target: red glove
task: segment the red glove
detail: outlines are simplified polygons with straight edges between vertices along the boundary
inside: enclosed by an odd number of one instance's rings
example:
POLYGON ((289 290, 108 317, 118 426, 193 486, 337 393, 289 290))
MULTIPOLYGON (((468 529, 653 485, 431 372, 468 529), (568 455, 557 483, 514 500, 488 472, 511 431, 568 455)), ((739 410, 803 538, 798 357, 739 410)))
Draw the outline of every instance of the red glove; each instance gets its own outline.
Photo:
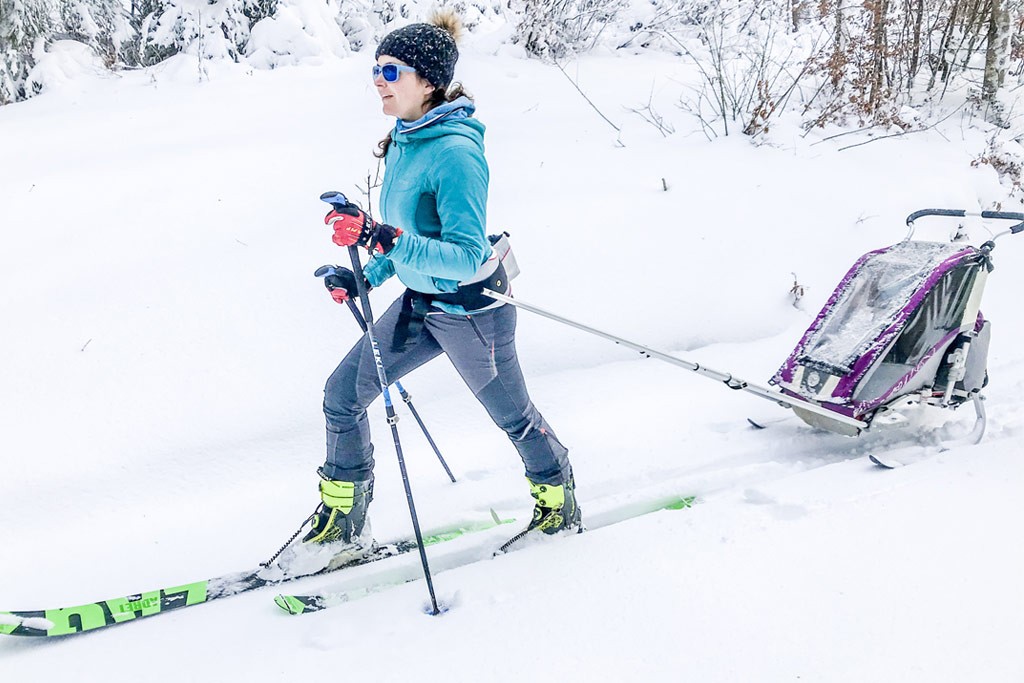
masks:
POLYGON ((398 237, 402 234, 401 230, 392 226, 376 222, 364 212, 353 205, 349 205, 340 210, 333 210, 326 215, 325 224, 329 225, 334 229, 333 242, 339 246, 346 247, 355 245, 365 247, 371 251, 375 248, 382 253, 388 253, 393 247, 398 237))

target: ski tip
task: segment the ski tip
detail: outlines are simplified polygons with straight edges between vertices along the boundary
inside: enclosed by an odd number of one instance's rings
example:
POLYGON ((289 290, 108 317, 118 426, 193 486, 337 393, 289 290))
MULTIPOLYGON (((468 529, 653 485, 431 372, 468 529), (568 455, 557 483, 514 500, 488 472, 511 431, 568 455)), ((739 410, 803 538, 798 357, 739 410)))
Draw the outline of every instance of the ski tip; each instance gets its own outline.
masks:
POLYGON ((23 620, 22 618, 7 612, 0 613, 0 635, 10 635, 21 625, 23 620))
POLYGON ((664 509, 673 510, 688 509, 693 507, 697 501, 697 496, 690 496, 682 497, 666 505, 664 509))
POLYGON ((501 516, 492 508, 489 509, 490 520, 482 520, 469 522, 461 526, 460 530, 464 532, 481 531, 500 526, 511 524, 516 522, 516 517, 504 518, 501 516))
POLYGON ((48 636, 50 631, 55 626, 54 622, 42 616, 43 612, 32 613, 24 615, 7 612, 0 612, 0 635, 29 636, 48 636))
POLYGON ((307 611, 315 611, 307 609, 306 603, 294 596, 279 594, 274 600, 278 607, 292 615, 297 615, 305 613, 307 611))
POLYGON ((762 430, 766 428, 766 426, 757 422, 751 418, 747 418, 748 423, 755 429, 762 430))

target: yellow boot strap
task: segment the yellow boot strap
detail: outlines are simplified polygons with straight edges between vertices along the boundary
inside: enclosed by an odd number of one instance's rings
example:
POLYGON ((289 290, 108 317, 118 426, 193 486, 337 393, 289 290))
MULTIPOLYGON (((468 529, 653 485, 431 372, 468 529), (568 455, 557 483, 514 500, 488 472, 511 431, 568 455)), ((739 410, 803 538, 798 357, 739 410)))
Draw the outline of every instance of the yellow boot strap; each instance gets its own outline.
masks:
POLYGON ((325 505, 333 510, 337 510, 345 514, 350 513, 354 506, 355 490, 355 483, 344 481, 321 480, 320 485, 321 497, 325 505))
POLYGON ((531 494, 542 507, 551 508, 561 508, 565 502, 565 490, 564 485, 540 484, 536 484, 530 481, 531 494))

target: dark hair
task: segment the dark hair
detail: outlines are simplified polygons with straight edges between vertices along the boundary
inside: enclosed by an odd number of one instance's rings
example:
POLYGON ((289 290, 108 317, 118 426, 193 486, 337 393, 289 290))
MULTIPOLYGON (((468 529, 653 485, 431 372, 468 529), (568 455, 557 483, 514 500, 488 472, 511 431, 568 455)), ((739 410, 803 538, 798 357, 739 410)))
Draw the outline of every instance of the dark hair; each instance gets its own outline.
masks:
MULTIPOLYGON (((472 96, 465 90, 462 84, 458 82, 455 82, 446 88, 439 87, 434 89, 427 103, 431 109, 446 102, 451 102, 461 97, 465 97, 472 100, 472 96)), ((378 159, 384 158, 392 142, 392 136, 390 130, 386 137, 377 144, 378 151, 373 154, 378 159)))

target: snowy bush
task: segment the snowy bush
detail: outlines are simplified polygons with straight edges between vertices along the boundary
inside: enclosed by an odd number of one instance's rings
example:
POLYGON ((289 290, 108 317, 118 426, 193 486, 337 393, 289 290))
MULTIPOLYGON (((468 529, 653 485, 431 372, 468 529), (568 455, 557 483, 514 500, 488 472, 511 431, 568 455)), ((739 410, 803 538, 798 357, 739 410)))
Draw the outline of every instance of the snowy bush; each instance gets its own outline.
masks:
MULTIPOLYGON (((74 40, 84 44, 110 68, 124 61, 126 48, 131 45, 134 30, 120 0, 0 0, 0 104, 7 103, 37 94, 50 79, 41 76, 33 79, 28 78, 38 61, 50 52, 54 41, 74 40)), ((93 57, 82 54, 71 59, 73 48, 66 45, 55 51, 61 55, 50 60, 51 66, 44 70, 54 73, 64 70, 75 71, 74 67, 52 69, 56 62, 68 64, 93 61, 93 57)))
POLYGON ((94 49, 80 41, 60 40, 52 43, 44 49, 42 41, 37 42, 39 50, 34 56, 35 65, 26 77, 26 88, 28 96, 78 81, 89 76, 96 77, 109 73, 106 62, 98 55, 94 49))
POLYGON ((65 37, 77 40, 91 47, 101 56, 109 67, 123 60, 125 49, 130 46, 134 32, 121 0, 74 0, 69 2, 63 2, 58 5, 60 21, 65 37))
POLYGON ((788 102, 807 73, 809 60, 816 50, 812 32, 805 35, 789 33, 792 27, 789 7, 777 2, 753 4, 741 1, 704 7, 692 16, 691 37, 680 31, 660 30, 678 53, 693 62, 701 77, 700 84, 681 95, 680 106, 699 119, 708 138, 740 132, 750 136, 767 131, 773 118, 785 110, 788 102))
POLYGON ((33 53, 38 42, 43 41, 54 32, 53 9, 48 0, 0 0, 0 105, 23 99, 32 92, 26 92, 26 80, 35 63, 33 53))
POLYGON ((281 65, 298 63, 306 58, 325 54, 346 55, 349 50, 349 43, 338 23, 339 9, 334 0, 300 0, 280 5, 274 16, 262 20, 253 27, 245 52, 249 63, 259 68, 273 68, 281 65))
MULTIPOLYGON (((991 167, 996 173, 1000 183, 1006 191, 1006 197, 1024 204, 1024 145, 1015 140, 1005 138, 1000 131, 991 136, 985 149, 978 157, 973 160, 971 165, 975 167, 984 166, 991 167)), ((1001 206, 995 206, 996 211, 1004 208, 1001 206)))
POLYGON ((629 5, 627 0, 535 0, 510 0, 509 5, 516 14, 515 42, 521 44, 530 54, 554 59, 558 59, 569 53, 586 51, 593 47, 606 29, 615 23, 621 11, 629 5))
POLYGON ((633 47, 649 48, 680 54, 677 42, 681 36, 696 36, 700 33, 699 25, 706 20, 709 12, 724 9, 721 2, 712 4, 706 0, 636 0, 620 22, 620 28, 613 39, 616 48, 633 47))
POLYGON ((139 47, 136 59, 143 65, 153 64, 175 53, 182 52, 195 55, 201 59, 229 59, 236 62, 244 52, 253 25, 272 14, 276 8, 277 0, 159 0, 153 0, 139 27, 139 47))

